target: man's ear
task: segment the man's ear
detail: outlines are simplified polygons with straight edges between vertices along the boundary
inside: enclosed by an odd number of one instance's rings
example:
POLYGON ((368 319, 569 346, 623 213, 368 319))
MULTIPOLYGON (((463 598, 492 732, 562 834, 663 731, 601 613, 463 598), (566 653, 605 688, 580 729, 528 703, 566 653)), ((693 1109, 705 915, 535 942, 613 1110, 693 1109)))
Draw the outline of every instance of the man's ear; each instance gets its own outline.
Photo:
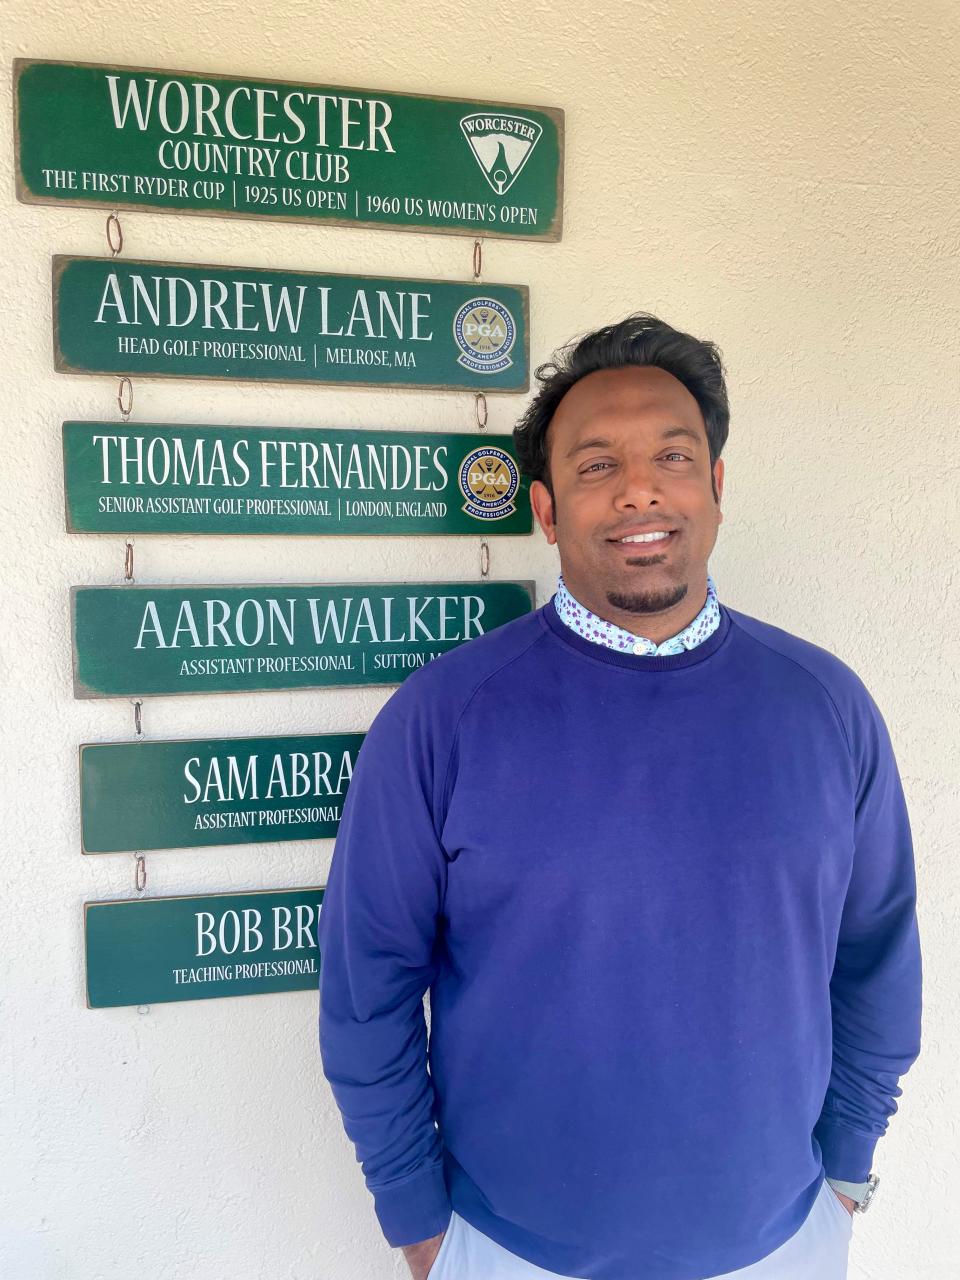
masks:
MULTIPOLYGON (((723 459, 717 459, 714 468, 714 474, 717 493, 717 505, 719 506, 722 500, 724 476, 724 463, 723 459)), ((720 514, 720 523, 723 519, 722 511, 720 514)))
POLYGON ((544 483, 539 480, 533 480, 530 487, 530 501, 535 516, 549 544, 553 545, 557 542, 554 504, 549 491, 544 483))

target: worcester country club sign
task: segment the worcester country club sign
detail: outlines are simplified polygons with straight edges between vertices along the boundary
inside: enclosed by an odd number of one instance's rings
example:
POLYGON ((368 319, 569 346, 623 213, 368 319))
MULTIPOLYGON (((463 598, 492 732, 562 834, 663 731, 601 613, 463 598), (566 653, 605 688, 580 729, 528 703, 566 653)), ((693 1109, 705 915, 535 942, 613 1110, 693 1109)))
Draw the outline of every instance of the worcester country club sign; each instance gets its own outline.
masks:
POLYGON ((14 63, 18 197, 25 202, 202 214, 559 241, 562 227, 563 113, 555 109, 157 69, 20 59, 14 63))

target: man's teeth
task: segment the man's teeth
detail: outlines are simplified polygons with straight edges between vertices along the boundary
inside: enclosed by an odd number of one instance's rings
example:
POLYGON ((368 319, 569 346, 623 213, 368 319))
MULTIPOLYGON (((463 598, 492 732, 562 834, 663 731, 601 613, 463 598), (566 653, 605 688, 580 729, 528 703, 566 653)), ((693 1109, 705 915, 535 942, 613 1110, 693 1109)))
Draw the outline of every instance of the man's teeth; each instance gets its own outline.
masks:
POLYGON ((670 535, 670 531, 661 531, 645 534, 631 535, 618 540, 622 543, 627 543, 650 542, 665 539, 670 535))

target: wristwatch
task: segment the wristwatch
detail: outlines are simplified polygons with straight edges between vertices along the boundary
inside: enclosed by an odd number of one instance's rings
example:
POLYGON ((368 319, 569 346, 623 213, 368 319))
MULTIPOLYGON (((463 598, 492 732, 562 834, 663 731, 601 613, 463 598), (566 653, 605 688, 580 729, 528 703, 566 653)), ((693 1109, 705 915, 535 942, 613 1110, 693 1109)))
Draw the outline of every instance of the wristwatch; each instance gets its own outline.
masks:
POLYGON ((866 1182, 854 1183, 828 1177, 824 1178, 834 1189, 849 1197, 855 1201, 855 1212, 865 1213, 874 1196, 879 1182, 879 1176, 872 1172, 866 1182))

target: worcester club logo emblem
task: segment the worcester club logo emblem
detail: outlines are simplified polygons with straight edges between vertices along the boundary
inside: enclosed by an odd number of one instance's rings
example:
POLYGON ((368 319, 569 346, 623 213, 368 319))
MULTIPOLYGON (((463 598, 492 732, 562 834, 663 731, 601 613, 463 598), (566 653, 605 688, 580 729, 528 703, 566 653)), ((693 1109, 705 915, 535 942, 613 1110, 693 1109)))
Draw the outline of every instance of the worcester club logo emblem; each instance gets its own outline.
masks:
POLYGON ((497 373, 511 366, 509 355, 516 338, 516 326, 510 311, 502 304, 493 299, 480 297, 468 300, 459 309, 454 317, 453 330, 455 339, 461 352, 457 362, 464 367, 479 373, 497 373))
POLYGON ((520 475, 514 459, 507 452, 495 447, 473 449, 462 461, 458 477, 460 489, 466 501, 461 510, 480 520, 497 520, 513 514, 517 507, 513 501, 520 483, 520 475))
POLYGON ((477 112, 460 119, 460 127, 473 155, 493 190, 499 195, 504 195, 514 183, 533 151, 543 132, 542 126, 535 121, 512 113, 496 112, 477 112))

